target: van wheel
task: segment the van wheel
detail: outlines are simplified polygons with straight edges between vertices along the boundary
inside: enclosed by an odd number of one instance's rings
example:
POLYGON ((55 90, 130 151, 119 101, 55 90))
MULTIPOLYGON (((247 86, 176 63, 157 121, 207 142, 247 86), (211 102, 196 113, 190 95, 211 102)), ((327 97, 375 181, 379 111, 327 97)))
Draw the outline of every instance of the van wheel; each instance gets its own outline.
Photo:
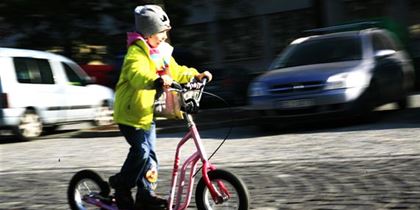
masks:
POLYGON ((406 109, 410 106, 410 100, 408 96, 406 96, 400 99, 396 102, 399 109, 403 110, 406 109))
POLYGON ((106 103, 105 103, 101 106, 96 108, 95 113, 95 118, 93 122, 94 125, 96 126, 100 126, 109 125, 113 123, 113 111, 111 107, 106 103))
POLYGON ((43 126, 40 118, 34 111, 28 110, 20 117, 20 121, 18 126, 14 131, 18 138, 22 140, 29 140, 40 136, 42 132, 43 128, 43 126))

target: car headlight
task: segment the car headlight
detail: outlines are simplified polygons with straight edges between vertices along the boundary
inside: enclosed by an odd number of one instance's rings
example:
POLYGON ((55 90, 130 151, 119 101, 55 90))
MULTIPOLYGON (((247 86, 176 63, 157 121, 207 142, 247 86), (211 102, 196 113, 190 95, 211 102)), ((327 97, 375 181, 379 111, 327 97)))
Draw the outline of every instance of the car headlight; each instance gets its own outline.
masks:
POLYGON ((262 82, 255 82, 251 84, 248 93, 250 94, 248 95, 254 97, 256 96, 260 96, 267 95, 267 85, 262 82))
POLYGON ((359 71, 355 71, 357 72, 351 72, 343 73, 331 76, 327 79, 327 83, 325 89, 328 90, 337 89, 358 88, 363 88, 368 86, 370 78, 368 74, 365 72, 359 71))

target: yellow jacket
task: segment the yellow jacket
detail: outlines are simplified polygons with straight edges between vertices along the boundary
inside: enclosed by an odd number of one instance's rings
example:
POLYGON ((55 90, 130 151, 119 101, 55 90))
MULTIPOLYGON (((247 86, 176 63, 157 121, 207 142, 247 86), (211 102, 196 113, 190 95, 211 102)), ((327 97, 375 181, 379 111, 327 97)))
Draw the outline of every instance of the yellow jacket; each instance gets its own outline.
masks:
MULTIPOLYGON (((122 70, 116 87, 114 109, 114 121, 119 124, 122 124, 146 130, 149 130, 153 119, 153 107, 156 91, 153 87, 154 82, 158 77, 155 64, 152 60, 149 53, 149 48, 145 42, 140 39, 129 47, 123 63, 122 70)), ((174 81, 181 83, 188 83, 195 75, 199 74, 196 69, 178 65, 172 56, 170 57, 169 68, 170 74, 174 81)))

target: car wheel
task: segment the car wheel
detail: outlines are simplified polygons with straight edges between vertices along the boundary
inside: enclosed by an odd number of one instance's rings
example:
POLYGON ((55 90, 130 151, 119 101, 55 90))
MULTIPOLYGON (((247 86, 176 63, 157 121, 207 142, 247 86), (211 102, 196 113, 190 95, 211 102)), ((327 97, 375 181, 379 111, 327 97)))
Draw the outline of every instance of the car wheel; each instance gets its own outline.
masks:
POLYGON ((405 96, 407 97, 405 97, 401 99, 396 102, 399 109, 407 109, 409 107, 410 103, 409 97, 405 96))
POLYGON ((20 121, 19 124, 15 130, 15 134, 22 140, 29 140, 40 136, 42 132, 43 128, 43 126, 40 117, 34 111, 28 110, 20 117, 20 121))
POLYGON ((363 123, 368 123, 376 121, 376 115, 374 110, 380 103, 380 93, 378 89, 378 86, 375 81, 371 81, 371 84, 367 90, 354 102, 353 103, 352 107, 346 114, 349 118, 350 119, 363 123))
POLYGON ((96 108, 95 113, 95 118, 93 122, 94 125, 99 126, 109 125, 113 123, 113 111, 111 107, 106 103, 105 103, 101 106, 96 108))
POLYGON ((380 104, 381 96, 381 94, 379 90, 379 87, 375 81, 376 80, 372 80, 371 83, 371 84, 365 93, 360 97, 359 101, 361 101, 358 108, 359 109, 361 110, 361 114, 368 114, 366 115, 372 114, 374 109, 380 104))

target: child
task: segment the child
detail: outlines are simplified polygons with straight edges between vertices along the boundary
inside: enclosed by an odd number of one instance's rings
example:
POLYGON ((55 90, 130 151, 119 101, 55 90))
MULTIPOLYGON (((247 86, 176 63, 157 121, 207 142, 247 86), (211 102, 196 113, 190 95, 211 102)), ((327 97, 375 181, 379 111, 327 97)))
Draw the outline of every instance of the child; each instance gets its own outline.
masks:
POLYGON ((166 42, 167 36, 167 31, 171 29, 169 18, 160 6, 154 5, 146 5, 135 7, 135 32, 128 33, 128 50, 125 56, 120 77, 116 86, 114 112, 114 120, 118 125, 121 132, 130 146, 129 152, 120 172, 109 178, 109 183, 115 190, 115 196, 119 209, 143 209, 147 210, 154 209, 166 209, 167 201, 154 193, 157 177, 158 160, 155 151, 155 141, 156 135, 153 114, 153 105, 157 87, 162 86, 170 86, 172 82, 185 83, 194 78, 201 80, 206 77, 211 81, 212 75, 208 72, 199 73, 196 69, 178 65, 171 55, 173 48, 166 42), (131 195, 131 189, 137 185, 137 193, 135 202, 131 195))

